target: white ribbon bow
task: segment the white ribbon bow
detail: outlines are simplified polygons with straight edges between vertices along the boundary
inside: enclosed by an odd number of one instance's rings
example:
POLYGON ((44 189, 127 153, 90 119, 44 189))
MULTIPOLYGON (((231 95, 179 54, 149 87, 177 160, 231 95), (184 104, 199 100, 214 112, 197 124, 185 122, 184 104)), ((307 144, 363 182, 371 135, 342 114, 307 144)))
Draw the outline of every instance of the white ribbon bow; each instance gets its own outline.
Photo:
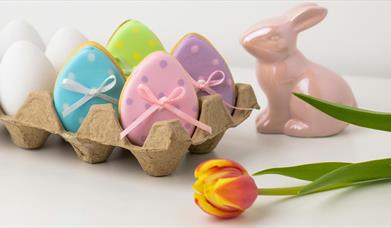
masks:
POLYGON ((69 78, 62 81, 62 87, 67 90, 86 95, 80 99, 69 107, 65 107, 62 113, 64 118, 93 98, 98 97, 114 104, 118 103, 119 100, 105 94, 104 93, 112 89, 116 84, 116 77, 113 75, 111 75, 105 79, 98 88, 88 88, 81 84, 69 78))

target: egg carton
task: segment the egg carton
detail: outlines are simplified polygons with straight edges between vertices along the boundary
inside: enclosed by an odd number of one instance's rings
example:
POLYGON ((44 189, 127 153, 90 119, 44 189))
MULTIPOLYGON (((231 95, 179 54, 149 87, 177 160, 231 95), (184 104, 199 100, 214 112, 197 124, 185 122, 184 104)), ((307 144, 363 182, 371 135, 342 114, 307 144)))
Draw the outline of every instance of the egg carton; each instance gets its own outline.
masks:
MULTIPOLYGON (((50 134, 58 135, 71 144, 78 157, 82 160, 89 163, 98 163, 106 161, 115 147, 121 147, 131 152, 136 158, 144 171, 150 176, 164 176, 173 173, 187 151, 198 154, 211 152, 218 144, 227 129, 237 126, 249 116, 252 111, 235 110, 231 116, 224 105, 221 96, 217 95, 205 96, 200 98, 200 121, 211 126, 213 130, 212 135, 197 128, 191 138, 178 120, 161 121, 154 124, 142 147, 131 144, 127 138, 120 139, 120 133, 123 129, 111 104, 93 105, 76 133, 66 132, 59 120, 54 107, 51 94, 46 91, 32 92, 16 115, 12 117, 4 114, 0 108, 0 119, 5 125, 14 144, 20 148, 31 149, 36 149, 43 146, 50 134)), ((255 95, 250 85, 236 83, 237 107, 254 108, 259 109, 255 95)))

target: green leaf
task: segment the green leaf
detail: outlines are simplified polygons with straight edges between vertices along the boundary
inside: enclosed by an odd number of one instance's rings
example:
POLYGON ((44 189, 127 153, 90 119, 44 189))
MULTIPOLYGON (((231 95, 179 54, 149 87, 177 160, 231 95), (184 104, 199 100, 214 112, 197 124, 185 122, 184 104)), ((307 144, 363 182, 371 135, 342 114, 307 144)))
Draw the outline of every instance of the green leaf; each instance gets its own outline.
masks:
POLYGON ((339 120, 352 124, 363 127, 380 130, 387 131, 391 131, 391 113, 376 112, 368 110, 352 107, 323 100, 310 96, 298 93, 292 93, 297 97, 321 111, 339 120))
POLYGON ((290 177, 303 180, 312 181, 338 168, 351 164, 352 163, 336 162, 325 162, 319 163, 308 164, 297 166, 287 167, 273 168, 260 171, 253 174, 254 176, 270 174, 276 174, 290 177))
POLYGON ((385 159, 369 161, 360 163, 356 163, 344 166, 334 170, 322 176, 306 186, 300 191, 300 195, 302 195, 321 191, 333 188, 336 186, 341 186, 345 187, 362 183, 372 181, 377 181, 391 178, 391 158, 385 159))
MULTIPOLYGON (((258 189, 258 195, 279 196, 284 195, 288 195, 292 196, 296 195, 300 195, 301 192, 305 186, 306 185, 302 186, 287 187, 273 188, 262 188, 258 189)), ((322 188, 317 190, 313 192, 310 193, 313 193, 318 192, 331 190, 345 187, 350 186, 345 184, 341 184, 339 185, 331 185, 326 188, 322 188)))

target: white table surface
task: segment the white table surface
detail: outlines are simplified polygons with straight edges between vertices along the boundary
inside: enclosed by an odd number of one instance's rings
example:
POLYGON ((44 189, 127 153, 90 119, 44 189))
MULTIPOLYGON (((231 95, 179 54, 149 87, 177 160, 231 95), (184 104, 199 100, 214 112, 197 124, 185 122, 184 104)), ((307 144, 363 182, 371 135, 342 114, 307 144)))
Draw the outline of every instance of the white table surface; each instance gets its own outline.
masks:
MULTIPOLYGON (((79 161, 70 146, 53 135, 42 149, 32 151, 20 149, 13 145, 4 127, 0 126, 0 226, 54 226, 113 227, 117 226, 202 227, 286 226, 307 227, 321 226, 391 226, 391 181, 382 183, 321 193, 298 198, 275 197, 269 196, 259 197, 255 204, 247 212, 237 219, 223 221, 207 216, 193 203, 193 170, 202 161, 216 157, 233 159, 244 165, 250 172, 276 166, 287 166, 311 162, 332 161, 346 161, 355 162, 380 158, 391 157, 391 133, 369 130, 351 126, 342 133, 334 137, 313 139, 294 138, 282 135, 261 135, 256 133, 254 123, 258 110, 238 128, 229 130, 214 152, 206 155, 187 155, 176 172, 172 176, 158 178, 147 176, 129 152, 116 149, 107 162, 101 164, 91 165, 79 161)), ((390 91, 391 79, 355 76, 345 77, 352 87, 361 106, 375 110, 391 111, 390 91)), ((237 81, 253 84, 260 104, 265 106, 265 98, 255 82, 253 69, 236 69, 234 71, 237 81)), ((288 186, 298 184, 296 181, 278 176, 256 177, 258 186, 271 187, 288 186)))

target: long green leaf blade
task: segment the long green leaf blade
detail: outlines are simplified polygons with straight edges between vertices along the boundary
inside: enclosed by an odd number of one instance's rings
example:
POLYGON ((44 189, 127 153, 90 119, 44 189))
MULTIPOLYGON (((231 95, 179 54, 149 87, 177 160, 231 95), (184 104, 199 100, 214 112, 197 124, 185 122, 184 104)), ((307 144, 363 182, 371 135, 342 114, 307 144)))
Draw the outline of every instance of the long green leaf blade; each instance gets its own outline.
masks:
POLYGON ((314 107, 323 112, 339 120, 352 124, 363 127, 380 130, 387 131, 391 131, 391 113, 378 112, 352 107, 323 100, 310 96, 298 93, 292 93, 297 97, 314 107))
POLYGON ((260 171, 253 174, 254 176, 270 174, 276 174, 290 177, 303 180, 312 181, 338 168, 351 164, 352 163, 338 162, 325 162, 321 163, 317 163, 301 165, 297 166, 285 167, 273 168, 260 171))
POLYGON ((327 189, 332 186, 340 186, 338 185, 349 186, 354 185, 365 182, 382 180, 391 178, 391 158, 385 159, 369 161, 360 163, 356 163, 341 167, 322 176, 306 186, 300 191, 300 195, 302 195, 320 191, 323 189, 327 189))

